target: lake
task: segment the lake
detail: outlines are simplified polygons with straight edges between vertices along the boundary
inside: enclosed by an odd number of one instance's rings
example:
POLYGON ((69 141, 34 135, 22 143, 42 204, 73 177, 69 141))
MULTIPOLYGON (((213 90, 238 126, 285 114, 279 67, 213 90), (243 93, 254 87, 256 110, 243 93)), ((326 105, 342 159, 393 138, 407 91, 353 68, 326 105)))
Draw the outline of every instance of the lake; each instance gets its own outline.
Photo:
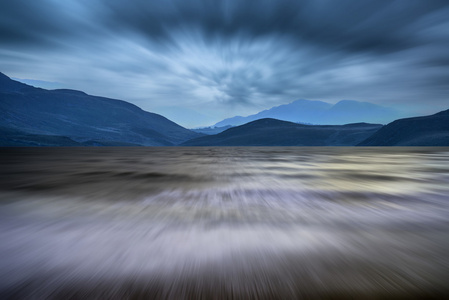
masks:
POLYGON ((0 148, 0 299, 243 299, 396 298, 444 297, 449 294, 449 149, 440 147, 431 148, 279 147, 251 147, 143 148, 0 148))

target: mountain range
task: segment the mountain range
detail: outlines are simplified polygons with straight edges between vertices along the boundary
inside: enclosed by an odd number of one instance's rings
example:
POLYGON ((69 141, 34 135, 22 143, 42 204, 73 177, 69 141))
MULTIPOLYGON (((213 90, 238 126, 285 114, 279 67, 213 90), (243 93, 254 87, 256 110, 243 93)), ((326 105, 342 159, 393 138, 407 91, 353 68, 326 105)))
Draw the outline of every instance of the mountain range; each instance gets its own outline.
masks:
POLYGON ((266 118, 254 121, 240 126, 234 127, 215 135, 204 136, 190 140, 180 145, 185 146, 351 146, 356 145, 364 140, 373 134, 383 126, 380 124, 375 124, 359 123, 343 125, 305 125, 274 119, 266 118))
POLYGON ((260 119, 266 118, 270 118, 304 124, 329 125, 339 125, 362 122, 385 124, 398 118, 399 114, 395 110, 367 102, 363 102, 351 100, 342 100, 335 104, 331 104, 323 101, 297 100, 291 103, 274 107, 246 117, 238 116, 226 119, 217 123, 210 127, 236 126, 260 119))
POLYGON ((343 125, 337 125, 345 120, 358 120, 362 117, 368 119, 378 117, 384 112, 389 118, 395 113, 390 110, 370 103, 344 100, 332 105, 325 102, 300 100, 273 108, 248 117, 236 117, 234 125, 244 121, 248 118, 259 118, 239 126, 216 123, 222 128, 204 128, 194 132, 183 127, 158 114, 147 112, 134 105, 124 101, 89 95, 80 91, 66 89, 48 90, 34 87, 15 81, 0 72, 0 146, 196 146, 381 146, 449 146, 449 109, 430 116, 399 119, 386 125, 359 122, 343 125), (282 117, 314 123, 327 116, 321 123, 334 122, 334 125, 310 125, 270 118, 259 117, 273 114, 282 117), (301 108, 297 118, 295 108, 301 108), (311 122, 313 116, 317 117, 311 122))
POLYGON ((361 123, 342 125, 306 125, 272 119, 261 119, 228 129, 218 134, 200 137, 187 141, 181 144, 187 146, 449 146, 449 109, 433 115, 400 119, 394 121, 386 125, 361 123))
POLYGON ((68 89, 48 90, 37 88, 15 81, 0 72, 0 130, 2 134, 0 138, 0 145, 7 146, 86 146, 92 145, 105 146, 126 146, 133 145, 156 146, 171 146, 202 135, 184 128, 162 116, 154 113, 147 112, 134 105, 124 101, 88 95, 83 92, 68 89))

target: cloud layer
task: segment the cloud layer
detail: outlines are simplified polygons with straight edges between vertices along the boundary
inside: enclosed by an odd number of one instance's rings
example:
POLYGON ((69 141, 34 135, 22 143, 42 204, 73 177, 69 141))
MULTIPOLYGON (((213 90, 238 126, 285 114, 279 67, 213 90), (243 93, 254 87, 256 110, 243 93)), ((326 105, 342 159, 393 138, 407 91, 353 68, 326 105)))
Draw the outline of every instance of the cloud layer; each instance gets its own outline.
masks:
POLYGON ((405 108, 405 113, 428 113, 449 108, 449 2, 444 0, 408 0, 338 1, 326 0, 294 1, 240 0, 218 1, 196 0, 149 1, 97 0, 84 1, 66 0, 19 1, 5 0, 0 3, 0 71, 14 77, 57 82, 67 87, 83 90, 89 93, 127 100, 148 110, 161 113, 185 126, 206 125, 236 114, 247 114, 302 98, 335 102, 341 99, 352 99, 405 108))

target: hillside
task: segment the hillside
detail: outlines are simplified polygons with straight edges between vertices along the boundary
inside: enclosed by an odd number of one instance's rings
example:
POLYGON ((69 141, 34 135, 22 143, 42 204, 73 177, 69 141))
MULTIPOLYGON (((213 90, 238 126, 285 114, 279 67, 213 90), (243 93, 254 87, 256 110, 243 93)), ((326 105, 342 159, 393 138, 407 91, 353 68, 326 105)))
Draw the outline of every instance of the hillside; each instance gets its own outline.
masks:
POLYGON ((201 137, 190 140, 181 144, 183 146, 352 146, 358 144, 383 126, 379 124, 370 124, 362 123, 342 125, 304 125, 268 118, 255 121, 239 126, 231 128, 219 134, 201 137))
POLYGON ((361 146, 449 146, 449 110, 446 110, 433 115, 428 116, 399 119, 383 127, 377 132, 359 144, 361 146))
POLYGON ((80 91, 61 89, 63 90, 48 90, 37 88, 12 80, 0 72, 0 130, 2 134, 0 145, 7 146, 52 146, 91 145, 130 145, 163 146, 175 145, 187 140, 202 135, 184 128, 158 114, 147 112, 134 105, 124 101, 88 95, 80 91))

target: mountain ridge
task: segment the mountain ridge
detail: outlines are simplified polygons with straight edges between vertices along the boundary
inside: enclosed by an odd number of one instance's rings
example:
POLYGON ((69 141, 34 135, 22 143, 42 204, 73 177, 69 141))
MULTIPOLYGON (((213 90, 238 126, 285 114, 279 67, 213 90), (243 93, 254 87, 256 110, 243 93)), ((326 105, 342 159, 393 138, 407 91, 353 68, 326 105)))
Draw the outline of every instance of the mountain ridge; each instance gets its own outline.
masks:
MULTIPOLYGON (((314 125, 297 123, 271 118, 260 118, 241 125, 229 128, 225 127, 201 128, 196 132, 184 128, 161 115, 145 111, 135 105, 122 100, 89 95, 81 91, 66 89, 49 90, 35 87, 13 80, 0 72, 0 146, 174 146, 178 145, 187 146, 375 146, 449 146, 449 110, 426 116, 398 119, 385 125, 362 122, 352 122, 340 125, 314 125)), ((324 108, 332 112, 337 111, 342 121, 355 114, 359 118, 360 106, 366 111, 376 110, 380 107, 371 103, 351 100, 343 100, 333 105, 320 101, 298 100, 291 103, 275 107, 252 116, 254 118, 274 112, 281 112, 293 117, 297 114, 291 107, 296 106, 302 108, 308 105, 307 112, 316 111, 324 108)))
POLYGON ((181 144, 181 146, 353 146, 362 141, 382 127, 382 124, 376 124, 360 123, 340 125, 308 125, 268 118, 264 118, 247 123, 243 125, 233 127, 215 135, 204 136, 190 140, 181 144))
MULTIPOLYGON (((0 73, 0 127, 13 129, 9 131, 6 138, 12 140, 19 140, 13 135, 14 130, 21 137, 44 136, 53 136, 66 137, 82 145, 89 141, 102 141, 107 144, 118 145, 124 144, 154 146, 171 146, 201 135, 185 128, 160 115, 145 111, 133 104, 121 100, 89 95, 81 91, 65 89, 49 90, 33 87, 13 80, 4 74, 0 73)), ((4 140, 3 145, 9 142, 4 140)))
POLYGON ((394 121, 386 125, 377 132, 365 140, 358 144, 358 146, 449 146, 449 109, 432 115, 399 119, 394 121))
POLYGON ((341 125, 351 123, 363 122, 374 123, 380 123, 384 124, 396 119, 400 115, 395 110, 371 103, 352 100, 342 100, 334 104, 321 101, 300 99, 287 104, 276 106, 245 117, 241 116, 237 116, 225 119, 210 127, 237 126, 259 119, 266 118, 272 118, 285 121, 307 124, 324 125, 341 125))

